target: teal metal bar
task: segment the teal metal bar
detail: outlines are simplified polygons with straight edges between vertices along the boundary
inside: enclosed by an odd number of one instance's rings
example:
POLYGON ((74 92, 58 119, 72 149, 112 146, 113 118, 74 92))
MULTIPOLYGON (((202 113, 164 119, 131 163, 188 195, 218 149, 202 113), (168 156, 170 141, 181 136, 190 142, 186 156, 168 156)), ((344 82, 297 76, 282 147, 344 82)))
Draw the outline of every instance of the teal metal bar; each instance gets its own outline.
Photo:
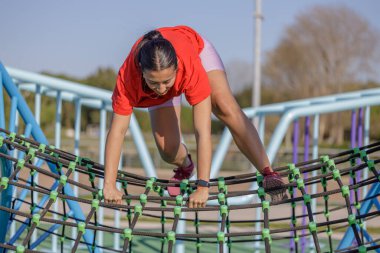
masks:
MULTIPOLYGON (((4 100, 3 89, 1 86, 0 91, 0 128, 6 129, 5 128, 5 111, 4 100)), ((0 71, 0 80, 2 80, 2 74, 0 71)))
MULTIPOLYGON (((1 229, 0 230, 0 243, 4 243, 8 229, 3 228, 8 228, 8 224, 10 217, 10 213, 4 212, 5 211, 0 211, 0 227, 4 229, 1 229)), ((0 196, 0 205, 9 208, 11 205, 13 186, 12 185, 8 185, 7 189, 1 191, 0 196)), ((11 175, 12 169, 11 162, 2 158, 0 158, 0 177, 8 177, 11 175)), ((5 146, 6 145, 4 145, 0 147, 0 152, 4 154, 8 154, 8 152, 5 146)), ((0 249, 1 253, 5 251, 5 250, 0 249)))

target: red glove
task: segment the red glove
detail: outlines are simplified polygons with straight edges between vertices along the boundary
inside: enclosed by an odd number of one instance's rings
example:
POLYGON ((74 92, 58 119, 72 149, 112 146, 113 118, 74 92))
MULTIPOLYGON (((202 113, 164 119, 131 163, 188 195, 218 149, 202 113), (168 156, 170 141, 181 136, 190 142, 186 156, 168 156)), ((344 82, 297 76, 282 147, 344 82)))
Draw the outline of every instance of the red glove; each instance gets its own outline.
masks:
POLYGON ((281 176, 276 172, 275 171, 271 171, 270 167, 265 167, 264 170, 263 174, 264 178, 263 182, 263 186, 267 193, 271 196, 272 202, 275 202, 287 199, 288 197, 286 193, 286 189, 285 184, 282 180, 281 176))

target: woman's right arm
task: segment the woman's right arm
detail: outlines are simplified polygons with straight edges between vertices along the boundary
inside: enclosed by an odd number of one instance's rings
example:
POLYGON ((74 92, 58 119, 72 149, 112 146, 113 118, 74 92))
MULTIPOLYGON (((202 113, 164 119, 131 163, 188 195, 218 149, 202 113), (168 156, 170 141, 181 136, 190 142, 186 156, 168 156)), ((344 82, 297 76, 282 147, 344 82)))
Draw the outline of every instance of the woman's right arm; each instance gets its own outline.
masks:
POLYGON ((116 182, 117 174, 120 158, 122 146, 124 139, 126 133, 129 127, 131 115, 126 116, 113 113, 111 125, 107 137, 105 151, 105 174, 103 191, 104 197, 106 203, 113 203, 122 204, 122 199, 123 193, 119 191, 116 187, 116 182))

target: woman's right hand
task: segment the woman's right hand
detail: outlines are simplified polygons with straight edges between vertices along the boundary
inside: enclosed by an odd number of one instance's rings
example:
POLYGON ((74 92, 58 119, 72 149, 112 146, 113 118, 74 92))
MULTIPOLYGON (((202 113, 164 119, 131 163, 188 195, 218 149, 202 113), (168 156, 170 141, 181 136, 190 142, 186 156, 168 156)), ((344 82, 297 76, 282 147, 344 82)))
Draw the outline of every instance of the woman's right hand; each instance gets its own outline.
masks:
POLYGON ((105 203, 120 204, 122 204, 122 198, 124 194, 114 186, 111 186, 105 185, 103 191, 103 192, 105 203))

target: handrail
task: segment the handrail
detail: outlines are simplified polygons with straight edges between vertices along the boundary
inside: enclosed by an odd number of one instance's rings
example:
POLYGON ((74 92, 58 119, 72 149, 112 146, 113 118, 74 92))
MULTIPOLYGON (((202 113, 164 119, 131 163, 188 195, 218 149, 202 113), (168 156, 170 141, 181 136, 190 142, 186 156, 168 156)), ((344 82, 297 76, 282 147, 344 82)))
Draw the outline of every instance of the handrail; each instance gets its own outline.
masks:
MULTIPOLYGON (((19 88, 27 91, 36 92, 37 86, 41 86, 39 91, 41 94, 45 94, 50 97, 55 97, 58 91, 62 100, 67 101, 74 102, 79 98, 81 106, 85 106, 101 110, 105 110, 112 113, 112 99, 111 101, 112 92, 108 90, 64 80, 57 78, 8 67, 5 68, 12 78, 17 80, 19 84, 19 88)), ((136 144, 136 148, 140 156, 140 159, 147 175, 151 177, 157 177, 157 176, 152 159, 145 144, 142 132, 134 115, 133 114, 130 123, 130 130, 132 137, 136 144)), ((105 135, 100 138, 105 139, 105 135)))
POLYGON ((100 99, 108 103, 111 103, 112 92, 107 90, 95 87, 88 85, 79 84, 75 82, 63 80, 58 78, 52 77, 21 70, 9 67, 6 67, 7 72, 8 71, 9 75, 18 80, 23 81, 29 83, 35 83, 49 88, 53 90, 58 90, 76 94, 83 98, 89 98, 100 99))

